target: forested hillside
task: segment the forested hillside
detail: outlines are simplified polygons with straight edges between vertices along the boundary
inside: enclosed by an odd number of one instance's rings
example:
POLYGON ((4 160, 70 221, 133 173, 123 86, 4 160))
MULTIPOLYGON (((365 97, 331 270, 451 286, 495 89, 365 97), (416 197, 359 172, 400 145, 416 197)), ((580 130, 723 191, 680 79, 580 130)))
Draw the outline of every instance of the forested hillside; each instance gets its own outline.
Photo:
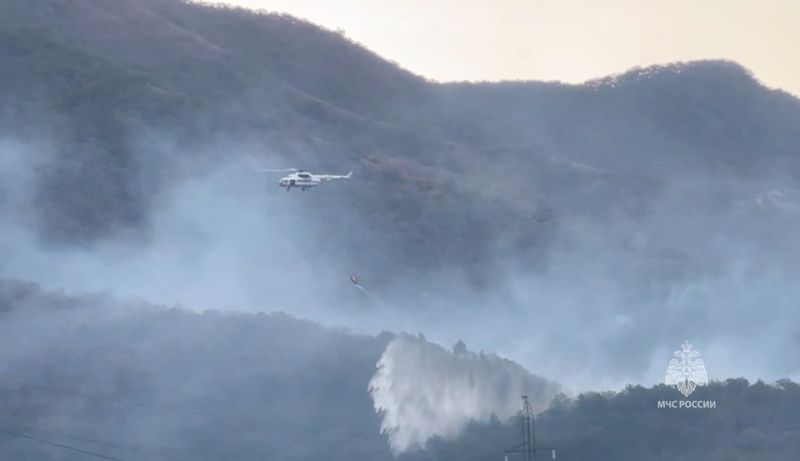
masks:
MULTIPOLYGON (((394 459, 366 388, 378 359, 394 335, 387 332, 376 337, 329 329, 284 314, 196 312, 137 302, 122 303, 104 294, 76 296, 45 292, 35 285, 7 280, 0 282, 0 360, 0 454, 4 459, 81 460, 96 457, 40 442, 45 440, 120 460, 169 459, 219 460, 224 459, 394 459)), ((673 388, 631 386, 623 391, 556 397, 551 408, 536 418, 539 444, 558 447, 559 459, 580 460, 611 459, 634 460, 684 459, 689 460, 793 460, 800 449, 800 386, 786 379, 772 385, 732 379, 697 390, 692 398, 717 401, 715 409, 657 409, 657 400, 674 400, 681 395, 673 388)), ((470 423, 462 435, 453 439, 433 438, 424 449, 412 449, 400 455, 399 460, 493 460, 521 440, 517 419, 470 423)), ((459 349, 447 360, 458 362, 459 349)), ((452 382, 453 388, 466 383, 452 382)))
MULTIPOLYGON (((744 379, 729 379, 692 393, 692 399, 713 400, 718 406, 714 409, 657 409, 655 401, 675 399, 675 390, 664 386, 648 388, 633 385, 621 392, 589 393, 559 402, 537 419, 537 439, 540 446, 557 447, 557 459, 582 460, 661 460, 666 459, 697 460, 746 460, 793 459, 800 449, 800 428, 796 416, 800 386, 788 379, 769 385, 762 382, 750 383, 744 379)), ((520 442, 520 421, 493 422, 474 424, 456 441, 433 440, 428 449, 415 459, 434 460, 464 459, 471 460, 485 460, 498 459, 497 453, 514 446, 520 442)), ((546 460, 551 454, 546 451, 536 456, 546 460)))
MULTIPOLYGON (((360 183, 345 199, 361 226, 354 232, 334 214, 322 216, 353 255, 359 255, 365 241, 375 242, 398 256, 405 254, 403 265, 428 271, 458 264, 485 282, 487 268, 509 256, 498 247, 523 255, 524 266, 539 267, 556 228, 577 215, 600 219, 611 215, 638 220, 664 194, 680 188, 675 182, 690 176, 724 178, 753 185, 777 172, 796 179, 800 103, 790 95, 762 87, 745 69, 728 62, 700 62, 643 69, 581 85, 527 82, 448 84, 429 83, 338 35, 292 17, 186 3, 174 0, 112 1, 11 0, 1 6, 3 98, 6 134, 45 133, 58 146, 57 162, 46 173, 36 198, 43 211, 39 230, 48 240, 82 243, 128 231, 146 231, 154 194, 179 175, 194 174, 203 154, 228 159, 252 155, 265 164, 345 171, 355 167, 360 183), (175 157, 159 159, 158 168, 145 163, 151 140, 168 137, 175 157)), ((356 264, 380 272, 375 263, 353 256, 356 264)), ((733 204, 720 203, 715 217, 733 204)))
POLYGON ((640 68, 577 85, 543 81, 436 83, 415 75, 341 35, 291 16, 173 0, 5 0, 0 3, 0 344, 0 459, 73 460, 100 455, 113 459, 498 459, 520 434, 512 415, 521 392, 536 397, 540 440, 558 447, 561 460, 795 460, 799 451, 799 349, 800 245, 794 236, 800 220, 800 99, 762 85, 752 73, 735 62, 711 60, 640 68), (687 338, 702 349, 713 384, 697 391, 698 398, 718 400, 713 411, 656 410, 656 401, 678 395, 675 389, 625 384, 661 382, 671 351, 687 338), (291 167, 340 174, 354 169, 354 177, 304 192, 277 188, 278 177, 258 170, 291 167))

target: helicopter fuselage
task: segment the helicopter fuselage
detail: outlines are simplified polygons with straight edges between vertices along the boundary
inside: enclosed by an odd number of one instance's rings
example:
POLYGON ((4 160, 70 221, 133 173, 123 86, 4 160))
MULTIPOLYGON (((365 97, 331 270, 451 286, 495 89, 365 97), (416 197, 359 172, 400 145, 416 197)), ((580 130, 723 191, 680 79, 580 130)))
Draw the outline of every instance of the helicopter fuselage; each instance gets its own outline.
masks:
POLYGON ((345 175, 314 174, 306 171, 297 171, 281 178, 279 182, 280 187, 284 187, 288 191, 296 187, 304 191, 325 182, 337 179, 348 179, 352 176, 352 171, 345 175))

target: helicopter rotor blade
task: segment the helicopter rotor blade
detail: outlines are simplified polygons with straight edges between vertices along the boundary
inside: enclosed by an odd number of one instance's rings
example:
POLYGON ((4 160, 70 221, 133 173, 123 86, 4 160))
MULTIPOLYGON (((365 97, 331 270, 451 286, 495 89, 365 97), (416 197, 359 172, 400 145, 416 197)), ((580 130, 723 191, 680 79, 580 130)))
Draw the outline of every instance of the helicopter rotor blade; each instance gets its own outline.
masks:
POLYGON ((256 169, 257 172, 295 172, 300 171, 299 169, 295 168, 285 168, 283 169, 256 169))

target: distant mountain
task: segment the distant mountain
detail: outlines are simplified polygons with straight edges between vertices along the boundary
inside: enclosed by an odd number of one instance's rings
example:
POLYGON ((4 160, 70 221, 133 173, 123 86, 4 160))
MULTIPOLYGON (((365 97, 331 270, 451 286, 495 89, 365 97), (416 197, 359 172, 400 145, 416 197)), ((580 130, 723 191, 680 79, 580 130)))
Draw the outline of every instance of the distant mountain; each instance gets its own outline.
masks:
MULTIPOLYGON (((128 460, 156 457, 184 459, 392 459, 367 387, 393 334, 361 334, 328 328, 284 314, 194 312, 98 295, 71 295, 47 289, 61 287, 73 293, 109 290, 171 305, 177 299, 196 309, 267 309, 369 332, 410 330, 496 349, 568 389, 611 388, 626 382, 656 382, 676 340, 698 339, 715 378, 799 376, 797 305, 800 247, 793 233, 800 223, 800 99, 766 87, 741 65, 723 60, 679 63, 640 69, 578 85, 537 82, 432 83, 335 33, 290 16, 173 0, 3 0, 0 14, 0 276, 33 280, 45 285, 0 281, 0 455, 18 459, 72 459, 62 448, 44 449, 19 433, 128 460), (305 192, 283 190, 256 169, 287 167, 354 174, 353 180, 305 192)), ((787 379, 772 385, 733 379, 701 389, 721 406, 709 413, 657 411, 653 401, 675 393, 663 386, 559 399, 540 418, 542 439, 559 447, 565 459, 796 459, 798 386, 787 379)), ((471 424, 463 436, 431 440, 426 450, 402 453, 401 459, 492 459, 516 440, 518 427, 499 419, 471 424)))
MULTIPOLYGON (((636 220, 658 196, 688 175, 752 182, 779 175, 795 181, 800 173, 796 152, 800 143, 800 101, 787 94, 762 87, 748 71, 733 63, 709 61, 632 70, 624 74, 579 85, 530 82, 438 84, 425 81, 339 35, 289 16, 166 0, 31 0, 10 0, 0 5, 0 63, 4 71, 0 90, 6 133, 22 137, 46 128, 60 151, 58 164, 45 173, 36 198, 42 213, 40 232, 48 241, 81 243, 146 228, 151 201, 178 170, 174 163, 199 162, 197 151, 221 139, 236 140, 250 151, 278 153, 290 165, 338 170, 356 168, 360 185, 331 203, 356 210, 360 230, 353 231, 352 217, 343 222, 336 213, 314 210, 351 255, 363 254, 364 242, 376 242, 403 260, 403 266, 427 270, 460 265, 479 283, 486 269, 507 258, 497 245, 540 268, 556 229, 576 215, 602 220, 617 212, 636 220), (180 159, 161 159, 158 175, 143 171, 139 162, 143 129, 168 134, 181 148, 180 159)), ((355 255, 355 265, 378 273, 377 265, 355 255)))

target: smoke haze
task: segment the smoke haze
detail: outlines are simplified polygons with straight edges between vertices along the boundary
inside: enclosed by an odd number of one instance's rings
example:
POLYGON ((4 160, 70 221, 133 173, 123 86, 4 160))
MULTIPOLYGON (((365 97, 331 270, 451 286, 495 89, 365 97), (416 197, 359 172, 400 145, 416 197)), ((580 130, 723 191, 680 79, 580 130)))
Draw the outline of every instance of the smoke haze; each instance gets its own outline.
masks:
POLYGON ((652 67, 581 85, 527 82, 440 85, 423 80, 340 36, 294 18, 166 0, 71 2, 10 0, 0 7, 0 260, 4 379, 93 395, 136 397, 117 413, 91 399, 46 399, 41 409, 25 393, 7 394, 8 415, 31 414, 29 425, 115 439, 105 426, 122 417, 122 438, 157 447, 185 437, 220 460, 240 441, 251 458, 308 459, 313 451, 300 442, 284 448, 279 441, 305 439, 309 426, 324 433, 324 449, 344 459, 381 459, 442 438, 453 442, 476 422, 511 416, 525 391, 542 410, 554 394, 660 384, 672 352, 687 339, 702 353, 711 378, 800 379, 799 246, 792 232, 800 226, 800 102, 790 95, 768 90, 736 63, 711 61, 652 67), (354 178, 306 191, 279 189, 276 176, 254 170, 290 167, 337 175, 355 169, 354 178), (131 411, 138 403, 200 411, 204 418, 165 418, 156 411, 131 411), (227 424, 220 446, 213 443, 214 417, 225 413, 227 424), (462 339, 478 353, 441 348, 462 339), (99 423, 67 428, 76 415, 99 423), (337 430, 356 422, 359 429, 348 436, 337 430), (274 433, 263 441, 263 422, 274 433))
MULTIPOLYGON (((274 186, 276 178, 255 173, 253 163, 283 166, 287 161, 253 152, 228 162, 208 156, 185 171, 177 170, 152 197, 145 231, 137 234, 123 233, 85 245, 54 244, 41 237, 41 216, 35 214, 39 174, 48 168, 47 148, 7 138, 2 144, 4 166, 1 276, 34 281, 73 293, 104 291, 127 297, 198 309, 281 311, 366 333, 421 330, 434 341, 450 345, 463 336, 474 347, 508 356, 538 373, 559 381, 570 391, 620 387, 629 382, 660 383, 666 361, 682 340, 689 339, 705 356, 713 375, 770 379, 798 376, 798 358, 780 353, 793 345, 799 331, 786 319, 796 318, 796 247, 777 231, 798 225, 797 191, 780 181, 761 184, 713 184, 688 178, 665 188, 649 202, 649 210, 632 217, 619 215, 607 222, 562 214, 541 269, 533 269, 512 254, 485 266, 486 286, 475 287, 458 269, 394 276, 389 283, 371 287, 369 275, 360 281, 380 299, 355 290, 348 279, 371 254, 381 255, 381 241, 369 240, 368 223, 348 209, 347 190, 360 187, 357 177, 350 184, 331 184, 328 189, 287 193, 274 186), (713 198, 724 190, 727 198, 722 203, 713 198), (357 258, 346 250, 359 247, 357 258)), ((177 158, 176 142, 164 140, 140 151, 156 158, 177 158), (169 146, 167 153, 154 146, 169 146)), ((248 151, 232 142, 208 150, 248 151)))

